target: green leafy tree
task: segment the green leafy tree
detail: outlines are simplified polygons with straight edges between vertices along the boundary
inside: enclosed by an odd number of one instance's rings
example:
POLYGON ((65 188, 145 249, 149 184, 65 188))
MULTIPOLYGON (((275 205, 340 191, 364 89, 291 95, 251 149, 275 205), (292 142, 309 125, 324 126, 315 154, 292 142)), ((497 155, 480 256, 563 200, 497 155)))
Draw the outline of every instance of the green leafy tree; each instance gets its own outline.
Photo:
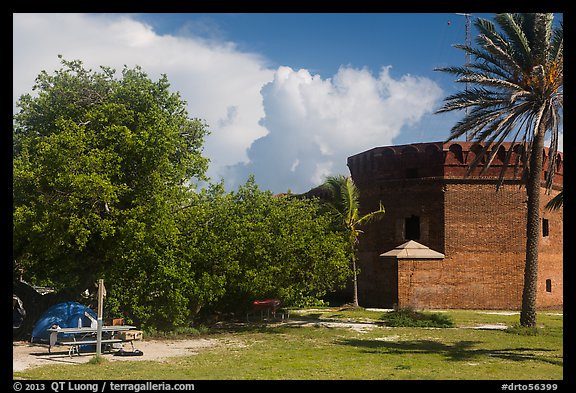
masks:
MULTIPOLYGON (((473 140, 487 142, 482 153, 471 163, 470 171, 475 168, 482 158, 486 157, 487 169, 502 143, 506 140, 522 143, 525 147, 522 159, 525 185, 528 199, 527 208, 527 227, 526 258, 520 324, 526 326, 535 327, 540 211, 540 192, 544 142, 546 135, 550 134, 549 166, 546 179, 546 188, 551 189, 558 146, 558 135, 563 109, 563 23, 553 29, 553 14, 532 13, 528 14, 498 14, 494 17, 496 24, 484 19, 476 19, 475 25, 479 32, 475 46, 457 45, 474 59, 466 67, 447 67, 438 70, 458 76, 457 82, 469 84, 473 87, 447 97, 439 113, 469 108, 463 119, 452 128, 449 141, 468 133, 473 140)), ((510 152, 505 161, 510 160, 510 152)))
MULTIPOLYGON (((334 230, 332 217, 325 212, 317 201, 313 200, 274 196, 268 191, 260 190, 252 178, 235 192, 226 192, 222 184, 212 184, 189 197, 177 210, 171 236, 132 235, 126 237, 132 240, 126 246, 124 259, 116 263, 114 285, 123 290, 117 290, 115 309, 126 312, 136 317, 141 326, 166 330, 195 324, 214 312, 231 312, 241 315, 249 308, 252 301, 261 298, 280 298, 286 306, 302 306, 320 303, 325 294, 344 286, 349 275, 346 242, 340 231, 334 230), (140 255, 138 264, 133 264, 130 254, 140 255), (155 255, 159 250, 164 250, 161 255, 155 255)), ((137 226, 131 225, 126 228, 136 234, 141 232, 137 226)), ((158 226, 166 228, 166 224, 159 221, 158 226)))
POLYGON ((138 67, 131 69, 125 67, 118 79, 115 70, 103 66, 99 72, 85 69, 80 61, 61 60, 63 67, 52 74, 43 71, 38 75, 33 89, 36 93, 22 95, 18 102, 19 112, 14 116, 13 139, 13 231, 14 279, 21 277, 32 283, 50 285, 57 289, 60 299, 76 298, 85 288, 92 289, 97 278, 105 278, 111 306, 121 307, 119 295, 134 280, 145 277, 149 280, 144 290, 150 296, 129 300, 140 306, 156 292, 165 296, 158 312, 168 314, 170 307, 180 307, 179 295, 170 290, 170 278, 177 274, 178 264, 173 249, 178 231, 175 211, 189 199, 194 179, 204 179, 208 161, 202 154, 203 140, 208 131, 201 120, 188 117, 185 103, 178 94, 170 92, 166 75, 154 82, 138 67))
POLYGON ((194 267, 196 276, 203 277, 212 284, 199 288, 197 295, 198 305, 210 310, 241 312, 245 310, 255 298, 280 298, 285 305, 300 306, 318 303, 324 295, 344 285, 349 274, 347 263, 346 244, 341 233, 333 229, 331 217, 323 212, 318 201, 284 196, 274 196, 271 192, 260 190, 252 178, 235 192, 225 193, 221 185, 215 186, 204 195, 205 202, 187 211, 186 225, 190 229, 181 231, 185 234, 187 258, 194 267))
POLYGON ((321 187, 327 189, 330 193, 332 197, 329 202, 337 216, 347 235, 353 276, 353 306, 359 307, 358 295, 356 255, 359 237, 362 232, 361 227, 372 220, 381 218, 385 214, 385 210, 381 203, 378 210, 364 214, 360 214, 360 206, 359 201, 360 195, 359 191, 352 178, 348 176, 338 175, 340 176, 329 176, 321 187))

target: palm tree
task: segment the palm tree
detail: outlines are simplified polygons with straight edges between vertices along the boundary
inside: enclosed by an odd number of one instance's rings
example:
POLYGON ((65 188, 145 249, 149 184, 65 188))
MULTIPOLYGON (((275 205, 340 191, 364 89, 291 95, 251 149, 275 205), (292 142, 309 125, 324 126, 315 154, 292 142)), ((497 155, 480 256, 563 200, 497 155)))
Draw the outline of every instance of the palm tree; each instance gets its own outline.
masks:
POLYGON ((361 216, 360 213, 359 199, 360 193, 352 178, 348 176, 339 175, 337 176, 329 176, 321 187, 328 191, 332 197, 328 203, 333 209, 344 228, 347 233, 351 254, 351 261, 353 276, 353 307, 359 307, 358 298, 357 272, 356 261, 356 254, 359 236, 363 232, 359 229, 362 225, 374 219, 380 218, 384 215, 385 210, 381 203, 378 210, 366 214, 361 216))
MULTIPOLYGON (((545 136, 550 132, 549 163, 546 180, 546 187, 549 192, 552 184, 558 141, 559 128, 563 111, 563 22, 553 29, 553 14, 532 13, 528 14, 497 14, 494 19, 499 29, 490 21, 482 19, 474 21, 479 34, 476 38, 476 47, 465 45, 455 45, 475 59, 466 66, 436 69, 459 77, 455 81, 472 85, 463 91, 447 97, 442 108, 436 113, 467 109, 465 116, 451 130, 449 141, 468 133, 473 140, 487 142, 482 152, 470 165, 469 174, 477 165, 483 156, 487 157, 484 170, 488 167, 504 140, 521 143, 525 149, 522 158, 523 183, 528 193, 526 255, 520 325, 534 327, 536 322, 536 285, 537 281, 540 208, 540 194, 544 144, 545 136)), ((497 186, 503 182, 505 164, 497 186)), ((512 148, 504 160, 509 164, 512 148)))
POLYGON ((562 190, 544 206, 548 210, 556 210, 560 209, 563 205, 563 190, 562 190))

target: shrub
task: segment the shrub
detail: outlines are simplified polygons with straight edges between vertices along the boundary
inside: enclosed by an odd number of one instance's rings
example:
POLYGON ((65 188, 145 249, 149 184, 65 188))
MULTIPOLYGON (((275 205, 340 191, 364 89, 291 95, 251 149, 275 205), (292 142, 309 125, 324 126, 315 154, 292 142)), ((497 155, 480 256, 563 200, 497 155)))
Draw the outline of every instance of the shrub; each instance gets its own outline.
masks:
POLYGON ((394 327, 432 327, 443 328, 454 327, 454 323, 450 316, 445 314, 422 312, 417 311, 410 308, 401 308, 384 314, 381 319, 385 322, 386 325, 394 327))
POLYGON ((539 334, 538 328, 536 327, 528 327, 522 326, 519 324, 515 324, 512 326, 508 327, 505 331, 508 333, 525 336, 535 336, 539 334))
POLYGON ((168 339, 171 338, 176 338, 184 336, 198 336, 209 332, 209 328, 203 325, 200 325, 196 327, 175 327, 170 330, 159 330, 153 327, 146 329, 145 333, 149 336, 153 337, 157 339, 164 338, 168 339))
POLYGON ((91 358, 88 362, 89 364, 96 365, 97 365, 109 362, 107 361, 109 360, 101 355, 95 355, 95 356, 91 358))

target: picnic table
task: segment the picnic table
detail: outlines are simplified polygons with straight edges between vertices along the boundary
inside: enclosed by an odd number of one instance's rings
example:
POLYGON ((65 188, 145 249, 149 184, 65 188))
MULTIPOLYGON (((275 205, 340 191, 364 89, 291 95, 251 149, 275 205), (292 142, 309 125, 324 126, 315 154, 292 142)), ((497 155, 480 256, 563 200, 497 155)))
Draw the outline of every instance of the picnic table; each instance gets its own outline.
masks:
POLYGON ((264 300, 253 300, 251 310, 247 312, 247 321, 250 322, 249 315, 260 311, 260 319, 263 320, 265 315, 268 317, 273 316, 271 317, 276 318, 276 313, 279 312, 282 320, 286 318, 287 320, 289 317, 289 310, 280 311, 281 301, 277 299, 266 299, 264 300))
MULTIPOLYGON (((67 328, 55 327, 47 329, 50 333, 49 346, 48 350, 50 354, 53 346, 60 345, 64 345, 69 346, 69 357, 75 352, 80 356, 79 349, 81 345, 97 345, 97 327, 91 327, 81 327, 67 328), (61 334, 67 337, 60 337, 61 334)), ((124 332, 137 329, 135 326, 125 325, 119 325, 115 326, 103 326, 101 344, 111 345, 115 343, 122 343, 129 342, 134 350, 134 346, 133 341, 141 339, 141 332, 137 331, 140 335, 136 334, 120 334, 124 332)))

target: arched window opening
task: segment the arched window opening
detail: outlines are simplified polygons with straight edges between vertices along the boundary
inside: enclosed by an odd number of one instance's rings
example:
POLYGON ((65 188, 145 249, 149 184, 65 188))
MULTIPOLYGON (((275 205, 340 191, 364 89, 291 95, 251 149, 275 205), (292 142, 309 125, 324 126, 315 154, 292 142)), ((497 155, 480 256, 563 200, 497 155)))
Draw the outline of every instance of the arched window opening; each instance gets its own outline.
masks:
POLYGON ((485 155, 483 155, 482 154, 483 146, 479 144, 475 144, 471 146, 470 150, 472 154, 472 156, 469 160, 470 163, 479 156, 482 155, 482 158, 481 157, 480 163, 485 163, 485 159, 486 159, 485 155))
POLYGON ((448 158, 448 163, 456 161, 458 163, 464 163, 464 159, 462 150, 462 146, 458 144, 453 144, 449 147, 448 158))
POLYGON ((506 150, 504 146, 502 144, 498 149, 497 154, 496 152, 496 157, 501 163, 505 163, 506 157, 506 150))

